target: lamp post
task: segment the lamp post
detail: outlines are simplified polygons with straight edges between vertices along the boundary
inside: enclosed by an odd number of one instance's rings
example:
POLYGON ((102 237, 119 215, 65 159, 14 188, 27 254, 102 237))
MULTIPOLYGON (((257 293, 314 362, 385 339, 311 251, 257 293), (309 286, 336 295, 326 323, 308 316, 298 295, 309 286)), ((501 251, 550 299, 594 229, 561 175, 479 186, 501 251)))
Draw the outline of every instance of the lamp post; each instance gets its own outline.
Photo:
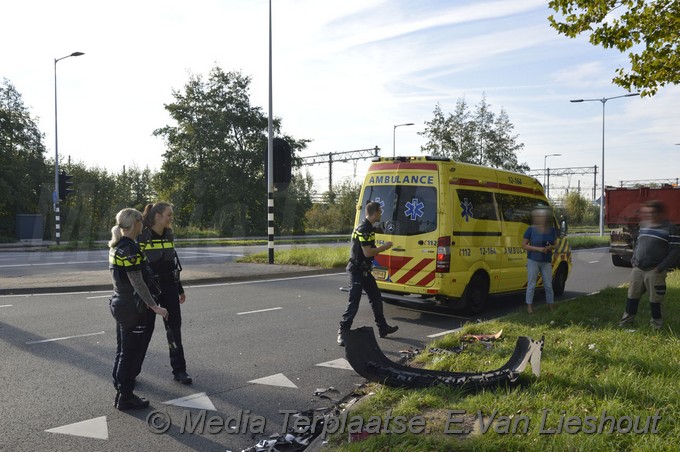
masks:
POLYGON ((396 129, 397 127, 406 126, 411 126, 415 124, 413 123, 404 123, 402 124, 394 125, 393 128, 393 157, 395 157, 396 156, 395 151, 395 145, 396 133, 396 129))
POLYGON ((605 185, 605 181, 604 177, 605 173, 605 165, 604 167, 605 159, 605 105, 608 100, 626 97, 630 97, 639 96, 639 93, 630 93, 630 94, 598 99, 578 99, 570 100, 570 102, 575 103, 593 101, 600 101, 602 104, 602 153, 601 176, 601 194, 600 203, 599 226, 599 235, 604 237, 604 205, 605 185))
POLYGON ((59 164, 58 157, 59 159, 58 148, 58 124, 57 91, 57 62, 66 58, 84 55, 84 52, 75 52, 63 57, 54 59, 54 103, 55 113, 54 115, 55 127, 55 185, 53 195, 53 199, 55 214, 55 236, 56 244, 60 245, 60 207, 58 190, 59 192, 59 164))
MULTIPOLYGON (((548 157, 555 156, 560 156, 563 154, 559 153, 554 153, 552 154, 548 154, 544 155, 544 182, 543 184, 546 189, 546 195, 549 199, 549 187, 547 187, 546 182, 546 173, 547 175, 546 168, 546 162, 548 157)), ((549 180, 548 178, 548 182, 549 184, 549 180)))

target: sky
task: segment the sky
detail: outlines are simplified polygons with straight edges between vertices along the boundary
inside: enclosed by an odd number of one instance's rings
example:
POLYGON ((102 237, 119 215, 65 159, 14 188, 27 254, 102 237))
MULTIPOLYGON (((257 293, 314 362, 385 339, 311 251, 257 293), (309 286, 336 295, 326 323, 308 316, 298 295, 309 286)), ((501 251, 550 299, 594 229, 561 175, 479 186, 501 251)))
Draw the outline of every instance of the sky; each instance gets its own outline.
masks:
MULTIPOLYGON (((496 115, 504 108, 523 148, 517 158, 535 170, 602 166, 602 99, 629 93, 611 82, 617 68, 629 66, 627 56, 615 50, 592 46, 584 35, 573 40, 557 33, 546 20, 551 13, 545 0, 472 0, 468 1, 346 0, 340 3, 314 0, 272 0, 273 115, 282 119, 283 131, 296 138, 312 139, 303 157, 379 147, 381 155, 418 155, 427 138, 421 135, 437 104, 448 114, 462 98, 473 109, 484 96, 496 115), (592 102, 570 103, 569 99, 598 99, 592 102), (393 126, 413 122, 414 126, 393 126)), ((160 170, 166 144, 152 132, 166 125, 174 125, 163 106, 173 101, 172 91, 181 91, 191 75, 205 75, 217 65, 226 71, 240 71, 251 78, 251 103, 268 113, 268 0, 158 0, 103 2, 72 0, 24 0, 4 3, 0 41, 0 76, 13 83, 44 133, 49 156, 54 157, 54 60, 78 51, 85 55, 60 60, 57 65, 59 156, 116 172, 133 165, 160 170)), ((605 184, 618 185, 623 181, 680 178, 680 86, 664 86, 656 96, 613 99, 605 103, 605 184)), ((369 165, 368 160, 333 164, 333 184, 347 179, 361 181, 369 165)), ((553 195, 566 187, 592 194, 593 174, 551 179, 553 195)), ((319 192, 327 190, 330 169, 325 165, 307 166, 319 192)))

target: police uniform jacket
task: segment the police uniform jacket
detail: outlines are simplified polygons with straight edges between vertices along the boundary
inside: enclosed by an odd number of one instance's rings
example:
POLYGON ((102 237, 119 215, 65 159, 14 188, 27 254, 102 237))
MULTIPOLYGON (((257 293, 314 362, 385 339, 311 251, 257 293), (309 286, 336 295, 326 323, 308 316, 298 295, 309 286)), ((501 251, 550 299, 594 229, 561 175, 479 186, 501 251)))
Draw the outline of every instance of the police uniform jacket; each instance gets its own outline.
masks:
POLYGON ((139 236, 138 241, 141 249, 147 258, 153 274, 158 277, 161 284, 166 284, 172 282, 176 283, 179 294, 183 294, 184 290, 180 281, 180 276, 181 266, 174 246, 173 235, 171 229, 165 229, 162 235, 158 234, 150 228, 145 228, 139 236))
POLYGON ((143 271, 146 264, 144 254, 136 242, 128 237, 122 237, 115 247, 110 248, 109 253, 109 267, 112 278, 114 294, 121 298, 127 299, 133 297, 134 293, 134 289, 128 277, 128 272, 141 271, 146 283, 147 281, 147 274, 143 271))
POLYGON ((352 237, 352 243, 350 253, 350 265, 355 269, 369 269, 373 258, 366 257, 363 252, 362 248, 368 246, 372 248, 376 248, 375 241, 375 231, 372 224, 368 219, 364 219, 353 232, 352 237))

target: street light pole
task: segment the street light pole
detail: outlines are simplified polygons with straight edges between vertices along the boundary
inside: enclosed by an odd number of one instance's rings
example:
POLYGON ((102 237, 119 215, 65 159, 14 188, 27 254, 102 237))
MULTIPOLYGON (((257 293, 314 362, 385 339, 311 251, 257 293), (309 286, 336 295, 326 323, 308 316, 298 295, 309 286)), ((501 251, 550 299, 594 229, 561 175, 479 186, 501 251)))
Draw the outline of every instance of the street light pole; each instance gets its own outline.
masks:
POLYGON ((401 124, 395 125, 393 127, 393 157, 397 156, 396 155, 395 150, 396 133, 396 129, 397 127, 406 126, 411 126, 415 124, 413 123, 405 123, 401 124))
MULTIPOLYGON (((555 156, 560 156, 563 154, 559 153, 552 153, 554 154, 550 154, 544 155, 544 173, 543 171, 544 177, 544 182, 543 184, 546 191, 546 197, 550 198, 549 197, 549 188, 546 184, 546 162, 548 157, 555 156)), ((549 184, 549 180, 548 178, 548 182, 549 184)))
POLYGON ((75 52, 63 57, 54 59, 54 104, 55 112, 54 116, 55 126, 55 182, 53 196, 53 201, 55 213, 55 241, 58 246, 60 243, 60 222, 59 185, 59 159, 58 146, 58 124, 57 91, 57 62, 66 58, 84 55, 82 52, 75 52))
POLYGON ((626 97, 630 97, 639 96, 640 93, 630 93, 630 94, 598 99, 578 99, 570 100, 570 102, 575 103, 593 101, 600 101, 602 104, 602 153, 601 176, 601 195, 600 202, 599 225, 599 235, 604 237, 604 207, 605 185, 605 131, 605 105, 608 100, 626 97))

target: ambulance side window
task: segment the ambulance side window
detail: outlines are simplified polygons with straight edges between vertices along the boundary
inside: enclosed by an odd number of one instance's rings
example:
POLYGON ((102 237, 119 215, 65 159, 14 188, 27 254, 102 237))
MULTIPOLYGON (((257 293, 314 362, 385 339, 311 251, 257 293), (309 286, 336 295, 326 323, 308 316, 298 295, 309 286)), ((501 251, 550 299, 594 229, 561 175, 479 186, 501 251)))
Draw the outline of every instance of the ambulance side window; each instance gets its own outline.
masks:
POLYGON ((533 209, 539 206, 548 206, 545 202, 538 199, 524 196, 504 194, 497 193, 496 197, 503 220, 510 222, 519 222, 527 224, 531 224, 531 213, 533 209))
POLYGON ((471 218, 478 220, 491 220, 496 221, 498 219, 492 193, 480 191, 457 189, 460 206, 469 216, 471 218))

